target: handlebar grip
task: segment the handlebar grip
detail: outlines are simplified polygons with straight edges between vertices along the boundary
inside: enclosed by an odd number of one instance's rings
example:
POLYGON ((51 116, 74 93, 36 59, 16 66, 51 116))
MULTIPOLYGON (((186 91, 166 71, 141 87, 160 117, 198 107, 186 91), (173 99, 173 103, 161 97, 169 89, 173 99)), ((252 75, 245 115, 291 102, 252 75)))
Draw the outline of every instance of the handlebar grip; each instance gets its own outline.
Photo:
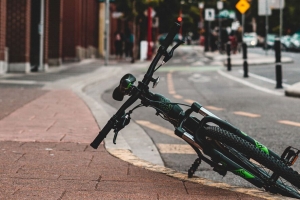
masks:
POLYGON ((168 34, 164 41, 163 42, 163 46, 166 48, 168 48, 171 43, 172 43, 175 36, 179 31, 180 27, 180 24, 176 22, 175 22, 168 34))
POLYGON ((97 149, 100 144, 104 139, 110 131, 112 129, 113 125, 112 121, 110 120, 109 120, 102 130, 99 133, 92 143, 89 145, 95 149, 97 149))

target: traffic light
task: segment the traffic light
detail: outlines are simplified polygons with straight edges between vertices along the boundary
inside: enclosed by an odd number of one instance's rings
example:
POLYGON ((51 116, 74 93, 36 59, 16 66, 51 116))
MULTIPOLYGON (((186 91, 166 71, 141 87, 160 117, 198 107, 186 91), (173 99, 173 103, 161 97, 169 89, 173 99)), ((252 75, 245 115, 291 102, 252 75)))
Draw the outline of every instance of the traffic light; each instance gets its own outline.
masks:
POLYGON ((182 22, 182 17, 180 15, 177 19, 178 22, 182 22))

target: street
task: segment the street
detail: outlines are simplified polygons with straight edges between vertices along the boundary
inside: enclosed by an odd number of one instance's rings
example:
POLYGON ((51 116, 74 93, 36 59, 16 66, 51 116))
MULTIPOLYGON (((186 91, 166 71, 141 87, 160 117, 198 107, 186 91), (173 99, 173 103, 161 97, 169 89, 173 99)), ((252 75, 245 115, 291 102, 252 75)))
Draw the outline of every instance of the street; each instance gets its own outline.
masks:
MULTIPOLYGON (((161 81, 155 89, 152 89, 153 92, 163 94, 173 102, 185 103, 190 105, 192 102, 196 101, 218 116, 228 121, 277 153, 281 154, 287 146, 299 147, 300 140, 298 136, 299 132, 300 120, 298 113, 300 112, 299 99, 275 95, 254 89, 234 81, 223 76, 219 71, 229 74, 236 73, 242 79, 241 67, 234 68, 232 72, 227 73, 224 67, 216 65, 199 64, 195 67, 192 63, 199 63, 203 61, 203 56, 195 57, 195 52, 185 46, 183 51, 179 48, 173 59, 158 71, 155 75, 160 77, 161 81), (295 122, 292 126, 290 122, 295 122)), ((167 122, 159 117, 155 116, 155 111, 150 108, 136 109, 131 118, 144 129, 149 135, 156 145, 166 166, 183 172, 187 171, 197 156, 189 146, 173 134, 174 128, 167 122)), ((215 172, 207 164, 201 164, 195 175, 240 186, 247 186, 251 187, 251 185, 239 178, 230 174, 223 178, 215 172)), ((272 74, 274 69, 272 66, 251 66, 250 71, 259 75, 272 74), (260 71, 263 67, 264 71, 260 71)), ((112 92, 114 88, 110 88, 102 97, 106 102, 117 109, 123 103, 112 100, 112 92)), ((281 94, 283 90, 275 90, 275 85, 268 82, 262 86, 281 94)), ((137 80, 141 80, 144 72, 139 70, 132 72, 137 78, 137 80)), ((88 87, 85 92, 93 91, 96 92, 100 85, 94 85, 93 89, 88 87)), ((296 80, 297 75, 294 73, 290 73, 290 80, 296 80)), ((300 165, 298 164, 293 167, 299 171, 300 165)))
MULTIPOLYGON (((162 94, 172 101, 191 105, 195 100, 221 118, 226 120, 280 155, 286 147, 291 146, 299 149, 299 140, 300 115, 299 98, 285 97, 283 89, 275 89, 274 77, 267 75, 274 73, 273 65, 249 66, 249 71, 254 74, 267 77, 268 82, 251 76, 246 80, 242 75, 242 67, 233 67, 232 72, 227 72, 226 67, 222 66, 222 62, 206 58, 199 48, 191 46, 184 46, 176 51, 173 58, 154 74, 154 78, 160 76, 160 82, 156 88, 150 88, 152 92, 162 94)), ((46 74, 42 73, 26 75, 13 75, 0 78, 0 85, 1 91, 15 91, 14 93, 8 92, 3 102, 11 100, 14 106, 8 108, 0 107, 5 111, 0 117, 4 118, 14 110, 24 105, 47 92, 49 88, 54 89, 58 88, 62 89, 81 81, 90 81, 94 84, 87 85, 83 90, 87 95, 100 103, 104 101, 112 106, 111 116, 124 102, 118 102, 112 99, 112 92, 119 83, 119 79, 125 74, 121 73, 110 74, 110 78, 104 79, 105 82, 96 82, 82 79, 86 73, 91 73, 97 78, 96 72, 102 62, 86 62, 81 66, 74 66, 61 71, 46 74), (104 85, 114 85, 101 95, 104 85), (28 95, 20 98, 23 90, 29 91, 28 95)), ((151 108, 141 108, 134 111, 131 119, 148 134, 158 150, 163 162, 166 167, 185 173, 197 157, 191 147, 174 135, 174 127, 166 121, 155 115, 155 111, 151 108)), ((213 171, 211 167, 203 162, 194 175, 240 187, 254 187, 242 179, 229 173, 224 177, 213 171)), ((146 68, 137 66, 133 67, 123 61, 116 64, 123 69, 124 73, 131 72, 139 81, 143 78, 146 68)), ((285 72, 290 71, 300 62, 295 59, 293 64, 289 64, 287 68, 283 67, 287 84, 296 83, 298 74, 285 72)), ((292 167, 296 170, 300 171, 299 161, 292 167)), ((119 137, 126 137, 130 129, 126 129, 126 134, 119 133, 119 137)), ((106 139, 106 145, 113 145, 111 140, 106 139)), ((107 121, 100 121, 102 127, 107 121)), ((134 138, 138 141, 142 138, 134 138)), ((181 106, 184 110, 188 108, 181 106)), ((113 135, 112 130, 109 135, 113 135)), ((96 135, 96 132, 91 134, 96 135)))
MULTIPOLYGON (((283 83, 288 84, 293 84, 297 82, 299 82, 300 72, 300 61, 299 52, 281 52, 281 56, 286 56, 291 58, 295 61, 292 63, 288 63, 282 64, 283 79, 283 83)), ((254 74, 263 76, 276 81, 275 70, 275 64, 269 64, 271 65, 259 66, 253 66, 252 65, 248 72, 254 73, 254 74)), ((262 48, 258 47, 254 47, 256 48, 248 48, 248 52, 254 53, 265 54, 265 52, 262 48)), ((275 57, 274 52, 273 50, 268 50, 266 54, 271 55, 275 57)))

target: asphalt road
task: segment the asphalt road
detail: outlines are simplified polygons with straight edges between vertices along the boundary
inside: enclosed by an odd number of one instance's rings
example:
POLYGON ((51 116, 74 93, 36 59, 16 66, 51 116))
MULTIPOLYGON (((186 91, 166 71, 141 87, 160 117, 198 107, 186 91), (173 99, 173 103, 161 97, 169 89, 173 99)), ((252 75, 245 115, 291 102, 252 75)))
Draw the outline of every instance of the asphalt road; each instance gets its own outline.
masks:
MULTIPOLYGON (((282 56, 291 57, 295 61, 292 63, 283 63, 282 66, 282 78, 283 78, 282 82, 289 85, 299 82, 300 82, 300 53, 298 52, 282 52, 282 56)), ((275 64, 271 64, 267 65, 249 66, 249 72, 252 73, 265 77, 266 77, 272 80, 276 81, 276 79, 275 64)), ((265 51, 261 48, 255 47, 257 48, 248 48, 248 51, 254 53, 265 54, 265 51)), ((275 55, 273 50, 269 50, 267 51, 268 55, 275 55)))
MULTIPOLYGON (((271 149, 279 154, 289 145, 300 148, 299 143, 300 109, 300 99, 274 95, 254 89, 234 81, 223 76, 218 72, 222 67, 214 65, 209 65, 209 62, 200 64, 202 57, 197 58, 188 51, 179 51, 174 57, 176 62, 171 62, 165 67, 160 70, 155 74, 161 77, 161 81, 157 87, 152 92, 163 94, 173 102, 177 102, 190 104, 194 101, 197 101, 221 118, 228 121, 271 149), (185 57, 179 63, 176 56, 185 57), (291 123, 287 122, 294 122, 294 125, 286 125, 291 123), (192 65, 197 62, 199 65, 192 65)), ((148 108, 142 108, 137 110, 133 113, 132 118, 136 122, 148 133, 160 151, 163 160, 166 166, 181 171, 186 172, 197 157, 186 143, 176 138, 171 136, 174 129, 168 122, 155 115, 155 110, 148 108)), ((201 164, 196 174, 213 180, 230 183, 234 185, 250 187, 252 186, 240 178, 229 174, 223 177, 216 173, 206 164, 201 164)), ((105 93, 102 97, 105 101, 118 109, 123 102, 117 102, 112 99, 111 95, 114 88, 105 93)), ((133 74, 141 81, 144 71, 134 71, 133 74)), ((296 164, 295 169, 300 172, 300 164, 296 164)), ((116 85, 119 83, 116 79, 116 85)), ((96 85, 93 87, 100 87, 96 85)))

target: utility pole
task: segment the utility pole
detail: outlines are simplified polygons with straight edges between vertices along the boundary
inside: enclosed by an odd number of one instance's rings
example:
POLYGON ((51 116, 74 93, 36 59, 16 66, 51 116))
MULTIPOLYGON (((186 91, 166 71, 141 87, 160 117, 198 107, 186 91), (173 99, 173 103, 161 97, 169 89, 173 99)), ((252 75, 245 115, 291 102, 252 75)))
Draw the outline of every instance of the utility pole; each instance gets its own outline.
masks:
POLYGON ((106 45, 106 50, 105 61, 105 65, 107 66, 109 62, 110 48, 109 49, 110 39, 110 25, 109 27, 110 21, 110 15, 109 10, 110 4, 109 0, 106 0, 106 4, 105 21, 105 29, 106 45))
POLYGON ((267 56, 267 52, 268 48, 267 50, 268 46, 267 41, 268 37, 268 35, 267 37, 268 33, 269 27, 268 29, 269 24, 268 20, 269 10, 269 6, 268 2, 269 0, 264 1, 266 2, 266 16, 265 23, 266 21, 265 29, 266 27, 265 39, 265 53, 267 56))
POLYGON ((44 18, 45 0, 41 0, 40 17, 39 31, 40 37, 40 48, 39 65, 39 71, 46 71, 44 64, 44 18))
POLYGON ((279 36, 281 40, 282 35, 283 21, 283 0, 280 0, 280 29, 279 36))

